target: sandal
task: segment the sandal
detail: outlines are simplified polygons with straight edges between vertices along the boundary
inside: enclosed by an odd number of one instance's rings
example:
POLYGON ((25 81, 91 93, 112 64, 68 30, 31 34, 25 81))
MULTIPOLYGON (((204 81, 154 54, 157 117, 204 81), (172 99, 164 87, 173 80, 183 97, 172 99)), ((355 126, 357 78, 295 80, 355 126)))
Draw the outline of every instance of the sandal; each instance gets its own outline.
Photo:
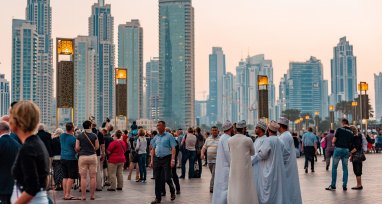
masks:
POLYGON ((68 198, 64 198, 64 200, 81 200, 81 199, 77 197, 72 196, 68 198))

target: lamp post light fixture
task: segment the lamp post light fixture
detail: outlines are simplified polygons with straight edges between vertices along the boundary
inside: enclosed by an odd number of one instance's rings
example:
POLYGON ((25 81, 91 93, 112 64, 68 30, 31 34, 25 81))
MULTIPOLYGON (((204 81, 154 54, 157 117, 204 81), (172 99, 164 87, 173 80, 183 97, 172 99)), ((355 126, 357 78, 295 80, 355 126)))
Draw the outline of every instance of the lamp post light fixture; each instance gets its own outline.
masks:
POLYGON ((269 117, 268 98, 268 84, 269 86, 268 76, 264 75, 258 75, 258 115, 259 119, 265 119, 266 123, 268 121, 269 117))
MULTIPOLYGON (((367 92, 368 90, 368 83, 364 82, 361 82, 358 84, 358 88, 360 92, 359 96, 359 100, 360 104, 359 103, 360 111, 360 119, 362 120, 366 120, 365 124, 364 122, 365 128, 367 131, 367 121, 369 118, 369 109, 368 102, 369 100, 367 92)), ((363 127, 362 123, 361 126, 361 132, 363 128, 363 127)))
POLYGON ((309 125, 310 116, 308 115, 305 116, 306 124, 306 131, 307 129, 308 131, 309 125))
POLYGON ((319 116, 320 112, 316 111, 318 112, 315 112, 315 129, 318 134, 319 119, 319 116))
POLYGON ((330 126, 331 130, 334 130, 334 106, 332 105, 331 104, 329 108, 330 112, 330 126))
POLYGON ((352 103, 353 111, 353 116, 352 114, 353 119, 353 123, 356 127, 357 123, 357 110, 358 102, 357 101, 353 101, 352 103))

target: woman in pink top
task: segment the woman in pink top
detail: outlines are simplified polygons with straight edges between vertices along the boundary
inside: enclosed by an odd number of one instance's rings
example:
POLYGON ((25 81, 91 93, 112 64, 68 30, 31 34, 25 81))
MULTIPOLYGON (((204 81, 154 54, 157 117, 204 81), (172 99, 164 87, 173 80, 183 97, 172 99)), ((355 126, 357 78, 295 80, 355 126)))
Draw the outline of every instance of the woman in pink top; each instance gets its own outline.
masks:
POLYGON ((111 142, 107 150, 108 156, 108 172, 111 184, 110 189, 109 187, 108 191, 122 190, 123 186, 123 167, 126 160, 124 154, 126 152, 127 148, 126 143, 121 140, 122 133, 119 129, 113 136, 114 140, 115 141, 111 142))

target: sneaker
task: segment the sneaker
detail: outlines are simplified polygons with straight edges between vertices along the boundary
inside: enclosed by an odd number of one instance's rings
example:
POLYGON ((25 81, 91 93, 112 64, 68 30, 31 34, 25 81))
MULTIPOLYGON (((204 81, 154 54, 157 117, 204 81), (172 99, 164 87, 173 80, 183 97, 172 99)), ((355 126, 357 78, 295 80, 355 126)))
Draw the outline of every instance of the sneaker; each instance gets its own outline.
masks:
POLYGON ((330 170, 329 169, 329 165, 326 166, 326 171, 330 170))
POLYGON ((124 189, 120 188, 116 188, 117 191, 122 191, 124 189))
POLYGON ((308 173, 308 168, 305 168, 305 173, 308 173))
POLYGON ((313 173, 316 171, 313 169, 310 171, 313 173))
POLYGON ((176 196, 175 193, 171 193, 171 201, 175 200, 176 196))
POLYGON ((155 199, 155 200, 150 203, 153 204, 161 203, 161 200, 155 199))
POLYGON ((343 186, 343 191, 347 191, 347 187, 345 186, 343 186))
POLYGON ((335 191, 336 189, 337 188, 333 187, 331 185, 328 187, 324 189, 330 191, 335 191))

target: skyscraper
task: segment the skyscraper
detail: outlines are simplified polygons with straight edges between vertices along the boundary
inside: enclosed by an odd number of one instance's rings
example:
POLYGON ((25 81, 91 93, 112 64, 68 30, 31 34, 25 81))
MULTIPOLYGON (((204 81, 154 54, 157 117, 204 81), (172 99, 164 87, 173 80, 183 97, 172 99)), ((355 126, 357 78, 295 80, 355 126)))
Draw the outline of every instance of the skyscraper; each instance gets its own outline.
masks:
POLYGON ((9 108, 10 104, 10 97, 9 82, 5 79, 5 75, 4 74, 0 74, 0 117, 4 115, 7 115, 8 113, 9 108))
POLYGON ((376 120, 382 122, 382 91, 381 93, 382 87, 382 72, 381 72, 377 75, 378 74, 374 74, 374 78, 375 84, 374 88, 375 92, 375 112, 376 120))
POLYGON ((224 76, 226 71, 225 62, 225 56, 221 47, 212 47, 212 54, 209 55, 209 96, 207 110, 208 117, 211 124, 215 124, 218 122, 223 123, 222 117, 223 115, 223 109, 222 102, 223 96, 224 76))
POLYGON ((352 101, 357 95, 357 69, 356 58, 353 52, 353 47, 346 39, 346 37, 342 37, 337 45, 333 50, 333 58, 331 61, 331 105, 334 105, 342 101, 352 101))
POLYGON ((234 76, 232 73, 228 72, 229 73, 226 73, 223 80, 223 92, 221 104, 222 104, 222 117, 221 121, 224 123, 227 120, 234 121, 234 115, 233 117, 235 100, 234 89, 234 76))
POLYGON ((128 118, 133 120, 137 120, 143 117, 143 55, 143 30, 140 24, 139 20, 133 20, 124 24, 119 25, 118 30, 118 66, 121 67, 127 68, 128 76, 128 110, 128 118))
POLYGON ((323 80, 322 89, 322 108, 320 112, 320 116, 323 120, 324 119, 328 117, 329 117, 329 93, 328 84, 328 80, 323 80))
POLYGON ((34 73, 36 77, 36 96, 35 100, 36 104, 40 107, 41 113, 41 121, 47 125, 52 125, 51 114, 52 108, 51 104, 53 97, 53 43, 51 35, 52 31, 52 10, 50 4, 50 0, 27 0, 26 16, 26 20, 30 22, 35 25, 38 36, 37 50, 36 57, 36 72, 34 73))
POLYGON ((195 122, 194 111, 195 88, 194 79, 194 11, 191 0, 159 0, 159 101, 160 119, 164 120, 173 128, 193 126, 195 122))
POLYGON ((158 87, 159 75, 159 60, 158 58, 154 58, 147 62, 146 65, 146 105, 147 109, 146 112, 146 116, 147 118, 155 121, 159 120, 159 110, 158 105, 159 101, 159 91, 158 87))
POLYGON ((27 100, 31 100, 37 102, 37 61, 37 57, 38 34, 36 30, 36 26, 30 22, 25 20, 13 19, 12 26, 12 90, 12 94, 11 101, 27 100))
POLYGON ((291 62, 290 65, 287 76, 287 82, 286 107, 288 109, 296 109, 300 110, 302 114, 308 113, 312 116, 317 112, 322 111, 323 103, 322 104, 323 94, 323 70, 321 61, 315 58, 316 57, 311 57, 308 61, 304 62, 291 62))
POLYGON ((95 36, 97 39, 97 53, 99 58, 98 61, 98 68, 95 72, 96 78, 96 91, 97 95, 96 104, 96 111, 97 115, 95 116, 98 124, 99 124, 107 117, 111 118, 114 114, 114 78, 114 70, 115 66, 114 61, 114 53, 115 49, 113 41, 113 31, 114 19, 111 15, 111 5, 109 4, 105 5, 104 0, 100 0, 92 6, 92 13, 89 19, 89 36, 95 36))
POLYGON ((77 126, 81 126, 82 122, 86 120, 91 116, 95 116, 96 112, 96 102, 97 97, 96 86, 96 70, 98 70, 97 37, 82 36, 78 36, 75 40, 74 73, 74 115, 74 122, 77 126))

